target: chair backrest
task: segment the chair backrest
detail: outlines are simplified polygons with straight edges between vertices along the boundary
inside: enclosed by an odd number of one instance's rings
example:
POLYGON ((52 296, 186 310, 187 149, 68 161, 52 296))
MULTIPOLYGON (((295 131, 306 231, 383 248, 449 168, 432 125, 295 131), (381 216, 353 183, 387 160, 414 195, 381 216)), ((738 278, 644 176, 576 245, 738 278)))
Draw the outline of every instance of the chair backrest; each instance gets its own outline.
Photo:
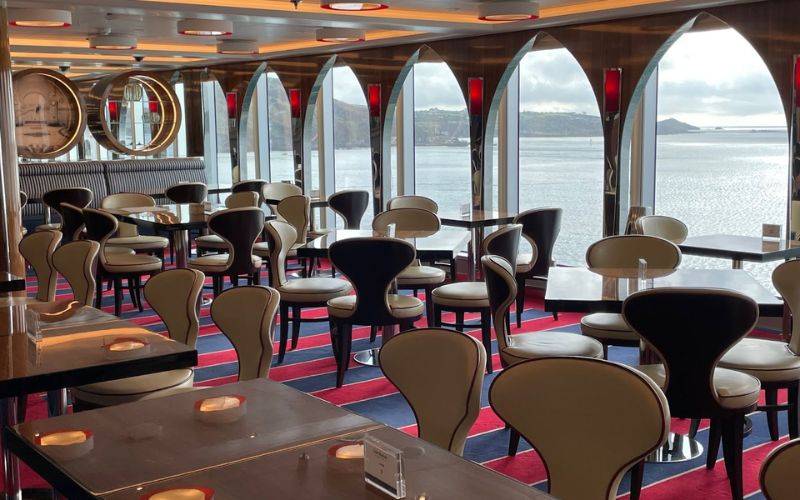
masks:
POLYGON ((647 377, 626 366, 602 360, 576 357, 554 357, 524 361, 505 370, 496 377, 490 388, 490 404, 496 413, 530 442, 537 451, 545 465, 549 481, 549 493, 555 497, 567 499, 614 499, 624 473, 665 441, 669 431, 670 408, 661 390, 647 377))
POLYGON ((61 212, 62 224, 60 230, 63 236, 61 244, 70 242, 79 238, 81 232, 84 226, 84 221, 83 212, 81 208, 65 202, 61 204, 61 212))
POLYGON ((406 241, 392 238, 352 238, 331 243, 329 250, 329 257, 333 265, 350 280, 356 292, 356 306, 350 318, 354 324, 373 325, 393 324, 397 321, 391 314, 388 302, 388 295, 390 286, 397 275, 414 261, 416 254, 413 245, 406 241))
POLYGON ((105 197, 101 202, 101 208, 106 209, 115 209, 133 207, 149 207, 156 206, 155 199, 151 196, 140 193, 117 193, 105 197))
POLYGON ((259 207, 264 201, 264 191, 263 193, 264 186, 268 184, 267 180, 257 179, 250 180, 246 180, 234 183, 230 192, 235 193, 245 191, 252 191, 258 193, 259 197, 259 207))
POLYGON ((561 228, 562 208, 537 208, 522 212, 514 218, 514 223, 523 225, 522 232, 523 236, 531 245, 535 249, 536 259, 532 268, 526 275, 531 276, 546 276, 553 262, 552 253, 561 228))
POLYGON ((636 221, 636 227, 639 233, 644 235, 661 237, 670 241, 676 244, 682 243, 688 237, 688 227, 681 221, 672 217, 653 215, 639 217, 636 221))
POLYGON ((239 191, 228 196, 225 200, 225 204, 226 208, 260 207, 260 206, 258 193, 253 191, 239 191))
POLYGON ((265 223, 265 232, 266 240, 269 250, 270 279, 272 285, 280 288, 287 282, 286 269, 286 257, 292 246, 296 240, 296 232, 293 226, 286 222, 276 220, 272 220, 265 223))
POLYGON ((521 235, 522 225, 518 224, 513 224, 505 226, 490 234, 483 240, 482 251, 484 255, 497 255, 504 258, 510 263, 516 266, 516 263, 521 235))
POLYGON ((297 233, 296 243, 305 243, 306 241, 309 228, 310 216, 310 197, 302 195, 292 195, 281 200, 276 207, 278 218, 287 222, 292 225, 297 233))
POLYGON ((788 344, 792 352, 796 354, 800 354, 800 260, 792 260, 782 263, 773 270, 772 277, 772 281, 775 288, 783 298, 785 305, 789 310, 793 318, 799 318, 791 322, 791 337, 788 344))
POLYGON ((713 382, 713 374, 718 361, 727 350, 752 330, 758 318, 758 305, 749 297, 731 290, 688 288, 658 288, 637 292, 627 298, 623 305, 622 312, 627 324, 656 351, 664 362, 666 373, 665 391, 673 414, 678 418, 714 417, 724 413, 713 382))
POLYGON ((84 187, 69 187, 51 190, 42 195, 42 202, 50 208, 61 214, 61 204, 65 202, 78 207, 83 208, 89 206, 93 199, 93 195, 92 191, 84 187))
POLYGON ((395 208, 379 213, 373 220, 372 227, 374 231, 387 237, 390 233, 389 228, 390 224, 395 224, 395 231, 409 231, 434 234, 439 231, 441 227, 441 223, 438 217, 435 213, 426 210, 415 208, 395 208))
POLYGON ((171 186, 165 190, 165 196, 170 200, 178 204, 199 203, 203 203, 206 199, 208 193, 208 189, 207 185, 201 182, 186 182, 171 186))
POLYGON ((292 183, 276 182, 271 183, 265 183, 262 190, 264 199, 277 200, 282 200, 287 197, 299 195, 303 194, 302 189, 298 186, 292 183))
POLYGON ((505 367, 505 360, 503 352, 512 342, 507 322, 510 306, 514 303, 517 292, 517 286, 515 276, 515 268, 505 259, 497 255, 488 254, 481 257, 482 272, 487 287, 488 297, 500 355, 501 362, 505 367))
POLYGON ((261 286, 243 286, 228 289, 217 296, 211 306, 211 318, 233 345, 237 353, 239 364, 239 380, 247 380, 268 377, 273 351, 272 337, 275 317, 280 301, 280 294, 273 288, 261 286))
POLYGON ((253 245, 264 227, 264 215, 260 208, 250 207, 227 209, 212 214, 208 220, 208 228, 223 239, 228 244, 228 258, 226 266, 226 274, 234 275, 251 274, 257 271, 253 265, 252 258, 253 245))
POLYGON ((28 200, 28 195, 24 191, 20 191, 20 208, 24 208, 27 204, 28 200))
POLYGON ((369 205, 371 195, 368 191, 362 190, 344 190, 332 194, 328 199, 328 207, 344 219, 345 229, 360 229, 361 220, 369 205))
POLYGON ((797 482, 797 472, 800 467, 800 439, 794 439, 775 448, 767 455, 762 464, 759 480, 762 492, 767 500, 794 500, 798 497, 797 482))
POLYGON ((199 330, 199 318, 200 296, 205 278, 204 274, 200 271, 186 268, 176 268, 159 273, 149 278, 144 288, 144 297, 164 323, 171 339, 185 344, 191 347, 196 347, 199 330))
POLYGON ((398 389, 412 408, 417 421, 419 437, 458 455, 462 455, 468 432, 480 413, 486 354, 482 344, 470 336, 451 330, 435 328, 408 331, 393 337, 380 349, 380 365, 385 375, 398 389), (426 366, 423 371, 418 366, 426 366))
POLYGON ((117 232, 118 224, 117 218, 105 211, 89 208, 83 208, 83 214, 84 222, 86 229, 86 237, 90 240, 96 241, 100 244, 99 257, 100 264, 106 265, 107 261, 105 253, 105 248, 107 240, 117 232))
POLYGON ((90 306, 96 290, 96 271, 98 255, 101 246, 98 242, 90 240, 75 240, 61 245, 54 253, 52 259, 54 268, 64 277, 72 289, 74 299, 83 305, 90 306))
POLYGON ((656 269, 674 269, 681 263, 681 251, 674 243, 659 237, 638 235, 623 235, 607 237, 594 243, 587 249, 586 256, 587 266, 595 268, 620 268, 633 269, 638 268, 640 259, 645 259, 649 268, 656 269))
POLYGON ((438 204, 433 200, 427 197, 416 195, 408 195, 404 196, 398 196, 389 200, 387 204, 387 210, 390 210, 400 208, 417 208, 426 210, 438 214, 438 204))
POLYGON ((57 274, 53 266, 52 257, 62 238, 62 234, 58 231, 38 231, 25 236, 20 242, 18 248, 23 257, 32 267, 37 279, 37 289, 36 300, 43 302, 54 301, 57 279, 57 274))

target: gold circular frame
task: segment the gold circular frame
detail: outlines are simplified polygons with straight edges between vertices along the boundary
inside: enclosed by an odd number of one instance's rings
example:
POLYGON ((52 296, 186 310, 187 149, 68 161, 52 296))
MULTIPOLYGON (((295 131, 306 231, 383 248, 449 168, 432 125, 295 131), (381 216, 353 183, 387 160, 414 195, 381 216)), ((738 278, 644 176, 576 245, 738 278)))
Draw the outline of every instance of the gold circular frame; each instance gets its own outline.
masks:
POLYGON ((106 77, 98 81, 88 93, 86 103, 89 130, 97 141, 104 147, 126 155, 137 156, 157 155, 173 143, 177 136, 182 118, 181 108, 177 95, 171 85, 161 77, 153 73, 148 72, 132 71, 106 77), (106 116, 106 110, 110 96, 117 94, 122 95, 124 85, 129 81, 135 81, 144 87, 148 96, 158 102, 161 118, 150 142, 140 148, 131 148, 123 145, 112 131, 106 116))
POLYGON ((71 113, 77 112, 77 119, 74 127, 70 130, 67 141, 53 151, 39 153, 21 150, 18 144, 17 149, 17 155, 28 159, 51 159, 66 154, 81 140, 87 124, 87 114, 84 99, 78 88, 69 78, 58 72, 44 68, 31 68, 12 73, 12 83, 15 99, 18 94, 16 90, 17 85, 23 84, 25 79, 33 76, 49 78, 56 82, 71 100, 71 113))

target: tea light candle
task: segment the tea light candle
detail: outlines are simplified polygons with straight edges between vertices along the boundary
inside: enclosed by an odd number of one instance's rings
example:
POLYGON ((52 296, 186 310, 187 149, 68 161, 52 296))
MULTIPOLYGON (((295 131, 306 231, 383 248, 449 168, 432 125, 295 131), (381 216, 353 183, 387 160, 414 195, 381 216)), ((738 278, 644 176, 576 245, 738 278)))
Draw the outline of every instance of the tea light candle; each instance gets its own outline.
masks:
POLYGON ((90 431, 84 430, 67 430, 35 435, 35 441, 37 445, 47 449, 47 453, 56 459, 63 460, 68 460, 78 458, 90 452, 93 448, 93 435, 90 431))
POLYGON ((352 444, 343 446, 337 449, 335 454, 336 458, 345 459, 364 459, 364 445, 359 443, 360 444, 352 444))
POLYGON ((104 346, 108 356, 112 358, 119 358, 128 356, 132 354, 139 354, 147 352, 149 350, 150 346, 147 341, 139 338, 131 337, 123 337, 117 338, 104 346))
POLYGON ((159 491, 143 497, 143 500, 211 500, 214 496, 214 492, 210 488, 200 487, 187 487, 183 488, 179 488, 159 491))
POLYGON ((246 411, 246 397, 238 395, 225 395, 198 400, 195 404, 195 416, 201 421, 208 423, 227 423, 235 421, 245 415, 246 411))

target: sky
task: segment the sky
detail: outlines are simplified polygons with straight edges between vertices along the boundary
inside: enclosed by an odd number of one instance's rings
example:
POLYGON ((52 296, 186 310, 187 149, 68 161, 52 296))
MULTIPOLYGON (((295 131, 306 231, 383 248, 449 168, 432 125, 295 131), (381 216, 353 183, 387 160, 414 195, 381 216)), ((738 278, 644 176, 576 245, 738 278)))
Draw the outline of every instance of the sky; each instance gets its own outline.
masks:
MULTIPOLYGON (((733 126, 786 126, 777 90, 765 64, 749 43, 733 29, 684 34, 665 54, 659 65, 659 119, 674 118, 700 127, 733 126)), ((599 116, 597 103, 581 68, 565 48, 528 53, 520 63, 520 98, 522 111, 576 112, 599 116)), ((418 63, 415 68, 415 109, 465 109, 466 105, 451 72, 443 63, 418 63)), ((356 104, 367 104, 351 70, 345 67, 336 67, 333 72, 335 98, 356 104)))

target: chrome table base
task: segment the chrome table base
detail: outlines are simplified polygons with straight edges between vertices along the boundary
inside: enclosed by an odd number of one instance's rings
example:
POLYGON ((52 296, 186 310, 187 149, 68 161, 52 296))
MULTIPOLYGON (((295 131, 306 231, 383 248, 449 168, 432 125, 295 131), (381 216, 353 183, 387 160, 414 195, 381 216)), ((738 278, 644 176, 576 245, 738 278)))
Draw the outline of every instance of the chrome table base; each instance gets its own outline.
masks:
POLYGON ((649 463, 674 463, 686 461, 699 457, 703 452, 703 446, 696 440, 681 434, 669 433, 667 441, 658 449, 650 454, 645 460, 649 463))

